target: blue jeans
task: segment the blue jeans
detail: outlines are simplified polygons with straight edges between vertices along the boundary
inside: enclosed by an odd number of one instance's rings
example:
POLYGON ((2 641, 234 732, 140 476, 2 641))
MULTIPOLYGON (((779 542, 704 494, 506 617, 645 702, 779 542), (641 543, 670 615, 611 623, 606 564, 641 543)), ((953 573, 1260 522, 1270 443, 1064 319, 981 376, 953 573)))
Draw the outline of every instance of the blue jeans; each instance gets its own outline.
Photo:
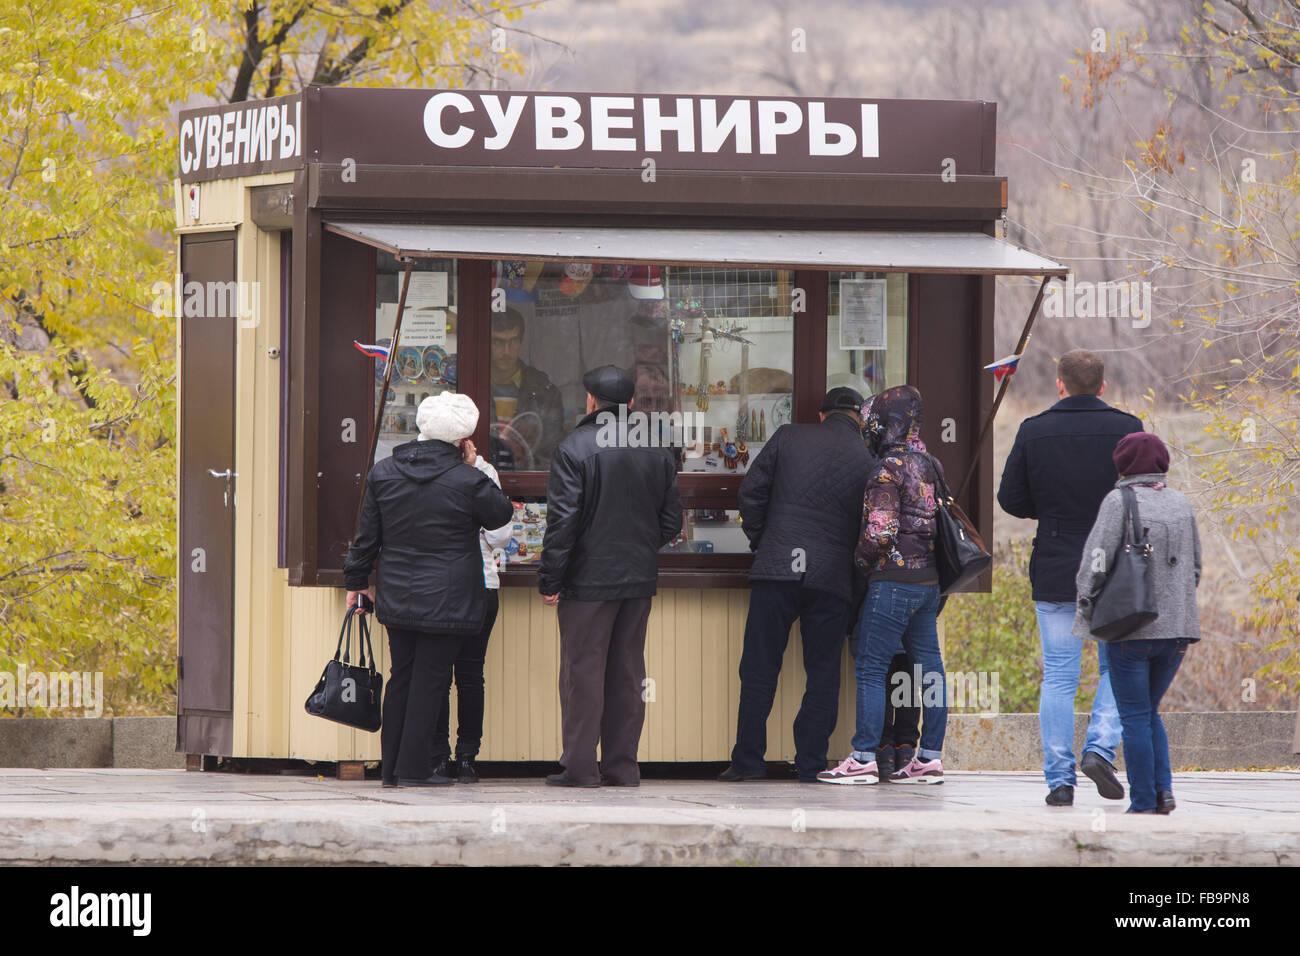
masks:
MULTIPOLYGON (((1079 681, 1084 641, 1072 634, 1076 606, 1074 602, 1036 602, 1043 661, 1043 677, 1040 695, 1040 729, 1044 759, 1044 772, 1049 789, 1076 785, 1076 768, 1073 750, 1074 734, 1074 703, 1079 681)), ((1106 657, 1099 652, 1099 681, 1087 730, 1084 751, 1095 751, 1113 765, 1121 736, 1121 726, 1109 678, 1106 657)))
POLYGON ((937 620, 940 598, 938 584, 921 585, 890 581, 875 581, 869 585, 853 644, 857 687, 856 708, 856 731, 852 739, 853 757, 867 764, 875 759, 875 749, 880 742, 887 706, 887 678, 891 661, 901 642, 915 668, 920 667, 923 687, 910 687, 914 699, 920 697, 923 721, 917 756, 926 760, 940 758, 946 729, 947 709, 946 681, 938 643, 937 620))
POLYGON ((1103 657, 1108 660, 1111 680, 1123 727, 1123 745, 1132 810, 1155 809, 1157 791, 1172 791, 1171 771, 1167 736, 1157 708, 1183 661, 1188 643, 1185 639, 1123 641, 1098 645, 1103 657))

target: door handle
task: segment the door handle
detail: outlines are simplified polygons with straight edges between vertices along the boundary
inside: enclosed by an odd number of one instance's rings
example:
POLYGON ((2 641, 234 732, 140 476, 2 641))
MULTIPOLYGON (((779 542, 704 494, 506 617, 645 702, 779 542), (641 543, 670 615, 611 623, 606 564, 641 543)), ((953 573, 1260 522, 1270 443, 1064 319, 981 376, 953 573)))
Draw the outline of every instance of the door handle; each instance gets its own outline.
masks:
POLYGON ((223 494, 223 506, 228 507, 231 488, 231 481, 238 476, 229 467, 225 471, 219 472, 214 469, 208 468, 209 473, 213 478, 225 479, 226 485, 223 494))

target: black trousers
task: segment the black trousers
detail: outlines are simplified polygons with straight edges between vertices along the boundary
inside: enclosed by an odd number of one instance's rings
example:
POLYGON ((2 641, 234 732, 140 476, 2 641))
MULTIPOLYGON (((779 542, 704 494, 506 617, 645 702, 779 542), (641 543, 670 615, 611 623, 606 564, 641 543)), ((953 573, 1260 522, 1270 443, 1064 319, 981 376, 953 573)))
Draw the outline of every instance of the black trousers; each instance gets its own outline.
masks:
POLYGON ((741 686, 735 745, 731 761, 742 774, 762 774, 766 749, 766 724, 773 704, 783 656, 794 620, 800 620, 806 688, 793 728, 796 751, 795 766, 800 779, 812 779, 827 767, 828 740, 837 722, 841 656, 851 613, 850 605, 829 592, 807 589, 796 582, 756 581, 751 588, 740 669, 741 686))
POLYGON ((901 687, 910 691, 906 696, 907 700, 914 703, 918 692, 912 687, 913 677, 910 660, 905 652, 892 657, 887 684, 887 699, 884 724, 880 746, 907 747, 915 748, 918 744, 921 707, 915 706, 893 707, 895 688, 901 687), (900 681, 900 673, 905 678, 900 681))
POLYGON ((614 782, 630 784, 640 781, 637 753, 645 716, 644 682, 645 676, 644 649, 651 597, 601 601, 577 601, 561 598, 557 607, 561 644, 559 683, 563 752, 561 762, 566 777, 577 783, 595 783, 604 775, 614 782), (602 754, 598 765, 596 754, 598 742, 602 754))
POLYGON ((388 631, 391 667, 389 681, 384 694, 381 734, 382 774, 385 779, 405 778, 424 779, 432 775, 431 739, 439 708, 445 709, 448 685, 453 665, 466 635, 433 634, 390 627, 388 631))
MULTIPOLYGON (((457 740, 455 754, 457 758, 475 758, 481 746, 484 716, 485 698, 484 670, 487 645, 499 610, 499 593, 490 587, 486 590, 484 623, 480 631, 465 638, 453 667, 453 675, 457 693, 457 740)), ((439 710, 435 725, 432 755, 435 766, 440 760, 451 757, 449 736, 450 698, 450 681, 443 692, 443 704, 439 710)))

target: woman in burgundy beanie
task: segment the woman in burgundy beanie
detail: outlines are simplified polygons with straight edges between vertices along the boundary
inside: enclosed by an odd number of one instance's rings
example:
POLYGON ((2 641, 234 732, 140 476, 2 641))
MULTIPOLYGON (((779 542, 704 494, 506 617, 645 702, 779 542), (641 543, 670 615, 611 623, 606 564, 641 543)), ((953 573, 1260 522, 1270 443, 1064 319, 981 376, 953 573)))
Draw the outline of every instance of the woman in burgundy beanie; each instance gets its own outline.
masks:
POLYGON ((1201 575, 1201 548, 1192 506, 1186 497, 1166 484, 1171 455, 1160 437, 1141 431, 1123 436, 1113 451, 1113 460, 1119 476, 1116 486, 1104 499, 1086 544, 1076 581, 1079 596, 1073 633, 1079 638, 1099 640, 1089 631, 1094 602, 1106 580, 1107 569, 1114 566, 1125 528, 1123 492, 1130 487, 1136 499, 1139 526, 1149 545, 1148 570, 1156 597, 1158 617, 1129 633, 1098 644, 1099 653, 1104 655, 1123 730, 1123 746, 1131 800, 1130 813, 1166 814, 1175 809, 1168 742, 1159 713, 1160 702, 1183 661, 1189 645, 1201 639, 1195 592, 1201 575))
POLYGON ((1124 436, 1115 447, 1112 457, 1119 476, 1123 477, 1135 475, 1166 474, 1170 464, 1170 455, 1166 446, 1158 436, 1147 432, 1136 432, 1124 436))

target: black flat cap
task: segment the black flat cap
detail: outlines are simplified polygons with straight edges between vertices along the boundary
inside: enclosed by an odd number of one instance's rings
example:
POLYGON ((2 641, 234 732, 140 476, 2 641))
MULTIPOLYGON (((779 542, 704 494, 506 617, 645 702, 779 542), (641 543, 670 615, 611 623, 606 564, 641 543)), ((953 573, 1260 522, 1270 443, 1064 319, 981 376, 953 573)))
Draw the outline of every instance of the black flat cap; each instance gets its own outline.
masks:
POLYGON ((824 397, 819 410, 825 413, 836 409, 851 410, 859 413, 865 400, 859 392, 849 387, 837 387, 828 391, 824 397))
POLYGON ((635 392, 635 377, 631 371, 611 364, 592 369, 584 374, 583 379, 584 388, 599 401, 615 404, 625 404, 632 400, 635 392))

